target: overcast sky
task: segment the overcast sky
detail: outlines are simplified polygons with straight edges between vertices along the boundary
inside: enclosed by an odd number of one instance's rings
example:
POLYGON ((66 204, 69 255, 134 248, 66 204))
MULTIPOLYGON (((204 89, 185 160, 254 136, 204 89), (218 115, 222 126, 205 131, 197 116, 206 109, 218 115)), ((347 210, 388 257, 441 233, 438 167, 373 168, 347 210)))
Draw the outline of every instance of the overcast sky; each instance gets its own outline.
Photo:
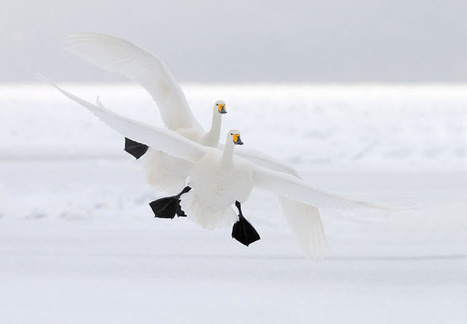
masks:
POLYGON ((105 72, 60 49, 71 32, 87 31, 105 33, 125 38, 146 48, 161 57, 179 81, 200 82, 345 82, 395 81, 450 82, 467 81, 467 0, 321 0, 317 1, 237 0, 224 1, 152 0, 145 1, 87 0, 0 0, 0 81, 32 81, 34 71, 40 71, 59 81, 94 81, 125 80, 120 76, 105 72))

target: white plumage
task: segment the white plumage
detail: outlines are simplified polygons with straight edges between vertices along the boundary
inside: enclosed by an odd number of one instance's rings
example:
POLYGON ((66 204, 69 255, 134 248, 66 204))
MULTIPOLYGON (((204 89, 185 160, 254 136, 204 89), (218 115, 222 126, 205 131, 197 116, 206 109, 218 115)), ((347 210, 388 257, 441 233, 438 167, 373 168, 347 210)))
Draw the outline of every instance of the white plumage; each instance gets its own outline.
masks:
MULTIPOLYGON (((94 33, 77 33, 71 35, 64 48, 89 62, 107 70, 120 73, 142 86, 152 97, 158 106, 163 121, 167 128, 176 132, 183 136, 203 145, 214 147, 218 146, 222 120, 222 114, 226 113, 224 100, 217 100, 214 104, 212 110, 212 121, 210 130, 206 132, 194 117, 181 88, 173 76, 160 58, 141 47, 123 39, 113 36, 94 33)), ((186 172, 186 163, 182 160, 175 158, 157 150, 151 149, 146 154, 144 168, 146 175, 146 180, 158 190, 173 194, 185 186, 186 172)))
POLYGON ((233 131, 228 133, 228 138, 224 150, 200 145, 183 137, 178 134, 126 118, 111 111, 102 106, 95 105, 69 93, 56 86, 54 86, 66 96, 85 107, 104 122, 124 136, 132 138, 147 145, 177 158, 185 160, 191 167, 189 173, 193 190, 182 199, 182 205, 191 219, 204 227, 209 228, 217 226, 223 222, 230 222, 234 216, 231 206, 235 201, 243 202, 247 200, 253 187, 259 187, 277 194, 281 200, 281 204, 288 221, 305 251, 308 255, 323 246, 325 238, 318 210, 313 206, 330 207, 337 205, 362 206, 387 209, 387 207, 361 201, 357 201, 318 190, 310 186, 295 176, 261 167, 233 154, 234 146, 231 139, 233 131))
POLYGON ((143 48, 123 39, 108 35, 93 33, 76 33, 71 35, 64 48, 89 62, 107 70, 120 73, 139 84, 150 94, 158 106, 164 123, 170 130, 185 129, 195 129, 202 132, 201 126, 194 117, 190 109, 183 92, 179 85, 162 60, 158 57, 143 48))
POLYGON ((231 207, 237 200, 241 203, 245 202, 251 193, 253 185, 253 178, 251 168, 247 162, 242 159, 233 160, 234 141, 233 136, 235 134, 239 135, 239 131, 235 130, 228 131, 225 147, 223 151, 217 150, 206 152, 201 159, 194 161, 194 165, 190 171, 190 186, 194 189, 181 197, 181 205, 186 214, 196 222, 205 228, 213 228, 223 224, 225 219, 230 220, 230 216, 234 216, 231 223, 237 218, 236 214, 231 211, 231 207))
MULTIPOLYGON (((181 88, 162 60, 145 49, 126 40, 113 36, 95 33, 76 33, 71 35, 64 48, 89 62, 107 70, 120 73, 142 86, 152 97, 158 106, 163 121, 167 128, 176 132, 196 142, 206 146, 218 147, 222 121, 220 112, 224 112, 225 103, 220 99, 213 105, 211 129, 206 133, 194 117, 181 88)), ((145 160, 145 169, 147 181, 158 189, 173 193, 184 184, 187 172, 183 170, 184 162, 150 149, 145 160)), ((257 164, 274 170, 288 173, 298 177, 297 171, 285 164, 262 153, 252 150, 244 149, 237 154, 257 164)))

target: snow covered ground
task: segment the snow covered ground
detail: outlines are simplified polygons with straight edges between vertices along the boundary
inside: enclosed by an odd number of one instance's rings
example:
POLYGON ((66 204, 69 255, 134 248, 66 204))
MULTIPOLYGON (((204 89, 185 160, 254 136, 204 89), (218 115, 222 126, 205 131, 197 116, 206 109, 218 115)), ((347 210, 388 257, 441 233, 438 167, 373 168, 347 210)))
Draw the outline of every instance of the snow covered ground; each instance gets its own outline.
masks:
MULTIPOLYGON (((370 210, 323 210, 322 215, 330 249, 324 260, 306 260, 282 216, 274 196, 256 190, 244 207, 245 214, 263 238, 247 248, 230 238, 230 230, 206 231, 185 219, 155 220, 147 203, 161 195, 145 184, 140 164, 122 151, 123 139, 86 111, 54 90, 42 85, 1 85, 0 90, 0 323, 402 323, 465 323, 467 319, 467 182, 466 166, 467 86, 365 85, 355 86, 321 85, 300 86, 240 85, 185 85, 184 90, 195 114, 206 128, 209 123, 210 108, 216 99, 225 99, 228 111, 223 129, 239 128, 246 147, 260 150, 289 162, 314 186, 353 197, 401 206, 416 206, 412 210, 385 212, 370 210)), ((84 86, 69 84, 63 88, 93 101, 98 95, 105 105, 128 116, 161 125, 158 113, 149 96, 137 87, 122 85, 102 85, 84 86)))

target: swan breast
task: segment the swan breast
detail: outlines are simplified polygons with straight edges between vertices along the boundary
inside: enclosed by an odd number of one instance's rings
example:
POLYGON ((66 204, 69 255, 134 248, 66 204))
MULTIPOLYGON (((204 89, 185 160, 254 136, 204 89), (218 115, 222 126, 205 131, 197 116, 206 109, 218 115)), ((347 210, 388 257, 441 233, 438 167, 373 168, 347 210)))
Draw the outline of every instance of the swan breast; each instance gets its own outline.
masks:
POLYGON ((237 160, 232 167, 226 167, 221 161, 221 155, 217 152, 210 152, 203 157, 193 168, 190 175, 190 185, 195 189, 193 194, 200 204, 213 209, 224 209, 233 205, 236 201, 243 202, 247 200, 253 188, 253 182, 252 171, 248 164, 237 160))

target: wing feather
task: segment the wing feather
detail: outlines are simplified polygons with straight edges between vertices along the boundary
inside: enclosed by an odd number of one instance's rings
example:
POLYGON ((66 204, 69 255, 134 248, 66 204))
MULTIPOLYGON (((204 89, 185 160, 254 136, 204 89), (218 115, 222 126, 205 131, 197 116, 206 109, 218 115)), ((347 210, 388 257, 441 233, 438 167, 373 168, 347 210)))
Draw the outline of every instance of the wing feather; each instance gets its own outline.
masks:
POLYGON ((254 185, 275 193, 280 196, 291 199, 321 208, 352 207, 368 207, 387 210, 393 210, 394 208, 370 202, 362 201, 333 194, 314 188, 302 180, 291 175, 267 169, 257 166, 253 166, 253 177, 254 185))
POLYGON ((242 148, 236 151, 235 149, 235 154, 255 164, 270 170, 286 173, 296 177, 300 178, 298 172, 292 167, 282 162, 277 159, 273 158, 268 155, 261 152, 249 149, 242 148))
POLYGON ((201 127, 194 117, 184 95, 183 91, 162 60, 148 51, 128 41, 113 36, 94 33, 76 33, 71 35, 64 48, 91 63, 107 70, 120 73, 139 84, 150 94, 158 106, 164 123, 169 129, 174 130, 181 128, 201 127))
POLYGON ((285 217, 292 230, 296 235, 299 242, 308 257, 315 256, 322 256, 327 247, 326 239, 318 208, 311 205, 307 204, 283 197, 278 197, 285 217))
POLYGON ((51 83, 51 85, 58 89, 62 94, 86 108, 109 126, 124 136, 136 141, 142 143, 173 156, 193 162, 195 162, 201 158, 209 148, 204 147, 177 134, 175 132, 153 127, 144 123, 133 120, 117 114, 106 108, 102 104, 96 105, 82 99, 64 90, 58 86, 51 83))

